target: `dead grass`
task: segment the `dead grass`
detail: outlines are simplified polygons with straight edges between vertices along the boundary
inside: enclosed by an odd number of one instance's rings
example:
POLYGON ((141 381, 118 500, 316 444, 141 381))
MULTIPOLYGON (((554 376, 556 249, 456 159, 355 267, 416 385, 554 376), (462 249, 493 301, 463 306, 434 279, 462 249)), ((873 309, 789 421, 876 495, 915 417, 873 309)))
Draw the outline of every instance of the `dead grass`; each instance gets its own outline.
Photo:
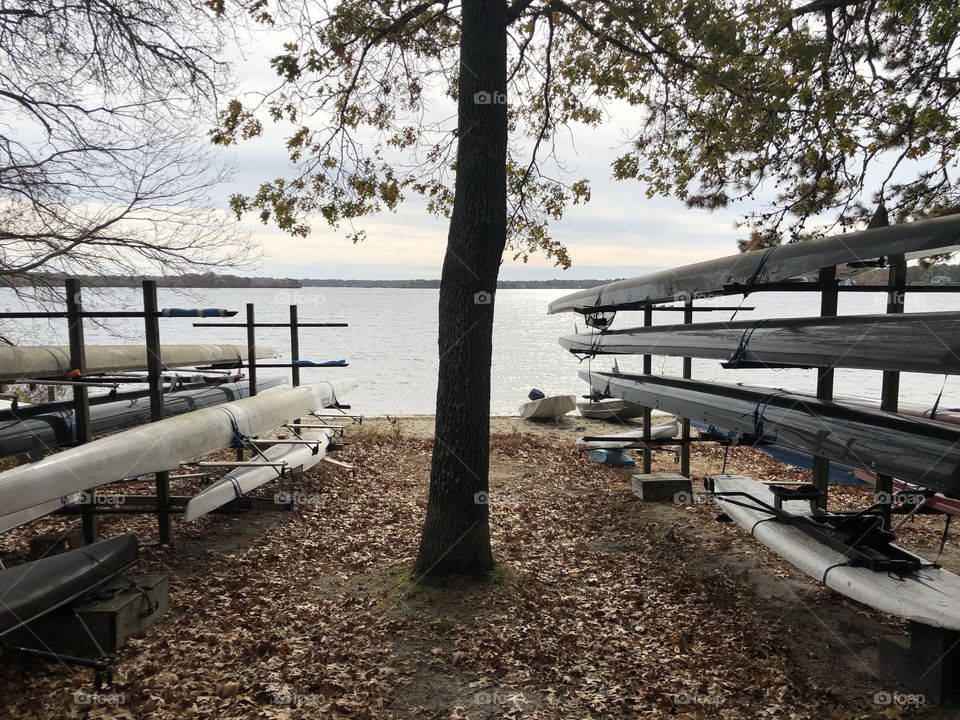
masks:
MULTIPOLYGON (((423 585, 410 575, 425 505, 431 439, 404 420, 363 424, 337 458, 357 465, 357 478, 322 462, 301 484, 316 501, 285 515, 211 517, 187 528, 177 522, 174 548, 150 545, 154 526, 148 518, 113 518, 105 533, 135 528, 146 545, 141 570, 171 574, 171 611, 159 624, 120 653, 112 692, 123 696, 117 708, 75 705, 72 693, 88 688, 89 674, 48 663, 15 659, 0 667, 0 717, 51 719, 67 717, 167 718, 585 718, 589 717, 852 718, 880 716, 871 695, 885 686, 862 669, 862 654, 878 634, 895 629, 791 571, 734 528, 714 523, 709 508, 641 505, 629 491, 629 472, 608 469, 577 457, 570 441, 512 426, 500 428, 493 441, 491 527, 499 569, 483 584, 456 578, 439 585, 423 585), (811 607, 827 619, 828 631, 803 609, 811 607)), ((782 475, 785 469, 748 450, 736 450, 728 470, 782 475)), ((719 471, 720 455, 703 446, 694 460, 696 474, 719 471)), ((29 535, 24 531, 7 536, 1 549, 16 557, 29 535)), ((48 519, 31 527, 30 534, 64 525, 64 520, 48 519)), ((673 469, 672 457, 657 456, 658 469, 673 469)))

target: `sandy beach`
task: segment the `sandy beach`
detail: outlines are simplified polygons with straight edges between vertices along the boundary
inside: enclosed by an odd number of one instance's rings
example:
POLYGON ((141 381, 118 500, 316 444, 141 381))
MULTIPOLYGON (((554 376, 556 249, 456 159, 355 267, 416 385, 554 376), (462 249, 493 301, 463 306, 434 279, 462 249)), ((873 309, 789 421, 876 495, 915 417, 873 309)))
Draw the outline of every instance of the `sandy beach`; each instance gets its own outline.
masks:
MULTIPOLYGON (((120 701, 108 706, 76 705, 73 693, 89 689, 90 672, 22 657, 0 667, 0 716, 48 720, 67 717, 163 720, 178 718, 541 718, 620 717, 824 718, 899 717, 900 708, 878 706, 873 695, 892 689, 874 674, 878 638, 904 628, 820 586, 749 538, 734 524, 717 522, 714 505, 642 504, 629 489, 632 470, 607 468, 577 455, 572 440, 588 432, 612 430, 610 424, 574 418, 544 425, 507 417, 492 418, 491 528, 498 569, 484 584, 453 580, 437 587, 418 584, 410 573, 426 502, 433 416, 368 418, 350 430, 336 459, 355 465, 356 475, 324 462, 297 483, 304 502, 291 512, 209 516, 186 526, 176 518, 172 547, 157 546, 155 523, 148 517, 110 517, 103 522, 104 537, 132 529, 141 537, 143 560, 135 571, 170 575, 170 612, 120 653, 109 692, 120 701)), ((762 479, 802 479, 804 475, 748 448, 733 448, 727 457, 728 469, 762 479)), ((76 520, 47 518, 3 537, 0 558, 7 564, 27 558, 29 536, 66 529, 76 520)), ((902 533, 903 543, 931 558, 937 554, 942 521, 921 516, 902 533)), ((724 448, 698 443, 691 459, 695 490, 702 492, 701 478, 722 468, 724 448)), ((839 489, 831 497, 848 507, 866 501, 863 490, 839 489)), ((942 563, 960 570, 958 540, 950 539, 942 563)), ((656 452, 654 469, 677 469, 673 452, 656 452)), ((907 709, 912 717, 951 717, 929 706, 907 709)), ((201 486, 181 484, 174 491, 185 494, 201 486)))

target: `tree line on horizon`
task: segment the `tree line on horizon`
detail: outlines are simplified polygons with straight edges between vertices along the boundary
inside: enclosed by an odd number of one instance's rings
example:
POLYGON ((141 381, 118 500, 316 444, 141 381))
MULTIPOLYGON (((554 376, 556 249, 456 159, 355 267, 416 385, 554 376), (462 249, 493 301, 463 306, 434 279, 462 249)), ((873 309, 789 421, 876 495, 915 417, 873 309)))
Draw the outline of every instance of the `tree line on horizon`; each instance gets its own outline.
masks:
MULTIPOLYGON (((57 287, 68 277, 78 278, 84 286, 100 288, 117 287, 138 287, 142 280, 155 280, 158 287, 171 288, 274 288, 297 289, 305 287, 395 288, 402 289, 439 289, 442 282, 438 279, 402 279, 392 280, 284 278, 240 275, 205 273, 186 273, 174 276, 118 275, 70 275, 63 273, 40 273, 12 276, 0 275, 0 286, 19 288, 36 286, 57 287)), ((579 289, 593 287, 622 278, 607 279, 551 280, 498 280, 497 289, 579 289)))

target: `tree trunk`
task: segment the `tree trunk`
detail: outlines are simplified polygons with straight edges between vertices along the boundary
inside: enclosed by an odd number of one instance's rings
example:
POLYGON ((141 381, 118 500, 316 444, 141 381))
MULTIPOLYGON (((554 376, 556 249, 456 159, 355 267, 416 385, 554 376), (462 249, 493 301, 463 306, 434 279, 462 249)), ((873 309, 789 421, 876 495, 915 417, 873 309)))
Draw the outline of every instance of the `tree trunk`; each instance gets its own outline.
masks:
POLYGON ((487 572, 495 566, 490 546, 488 488, 490 382, 495 288, 506 237, 506 160, 507 136, 506 77, 507 63, 506 0, 463 0, 458 105, 458 142, 455 196, 442 275, 439 303, 439 361, 435 443, 433 452, 428 506, 415 571, 420 577, 487 572))

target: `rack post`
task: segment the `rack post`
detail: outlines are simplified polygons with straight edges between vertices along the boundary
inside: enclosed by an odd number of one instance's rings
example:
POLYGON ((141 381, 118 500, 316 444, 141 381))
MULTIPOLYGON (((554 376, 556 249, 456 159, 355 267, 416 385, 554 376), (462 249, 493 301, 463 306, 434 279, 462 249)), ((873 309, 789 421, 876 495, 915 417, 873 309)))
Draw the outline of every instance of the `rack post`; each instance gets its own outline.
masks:
MULTIPOLYGON (((149 392, 151 415, 151 422, 156 422, 164 418, 163 386, 161 380, 162 368, 156 281, 144 280, 142 284, 145 316, 145 335, 149 392)), ((159 543, 170 544, 171 538, 169 472, 155 472, 159 543)))
MULTIPOLYGON (((900 314, 904 313, 907 266, 904 255, 898 255, 889 257, 889 271, 888 282, 890 289, 887 294, 886 314, 900 314)), ((897 413, 899 404, 900 371, 883 371, 881 395, 881 410, 897 413)), ((884 514, 884 522, 885 528, 889 529, 891 520, 893 477, 878 473, 876 488, 886 506, 884 514)))
POLYGON ((290 329, 291 364, 293 365, 291 370, 293 387, 298 387, 300 384, 300 368, 296 365, 300 358, 299 351, 299 336, 298 313, 298 306, 292 303, 289 309, 290 329))
MULTIPOLYGON (((82 314, 81 283, 76 279, 72 278, 65 281, 66 304, 71 364, 71 369, 80 372, 81 376, 86 374, 84 330, 82 314)), ((73 388, 75 433, 77 445, 87 443, 90 439, 90 410, 88 388, 76 384, 73 388)), ((96 542, 98 533, 96 517, 94 513, 94 489, 88 491, 89 496, 83 504, 82 521, 84 540, 89 544, 96 542)))
MULTIPOLYGON (((651 407, 644 406, 643 413, 643 435, 644 445, 642 453, 642 470, 644 474, 650 475, 652 470, 651 430, 652 416, 651 407)), ((644 327, 648 327, 652 325, 653 310, 652 304, 648 301, 644 306, 644 327)), ((652 355, 647 354, 643 356, 643 374, 648 376, 652 374, 652 355)))
POLYGON ((248 355, 247 360, 249 384, 249 394, 251 397, 257 394, 256 344, 255 333, 255 307, 253 303, 246 303, 246 309, 247 331, 247 351, 248 355))
MULTIPOLYGON (((836 267, 821 269, 817 280, 822 287, 820 313, 821 317, 833 317, 837 315, 839 294, 836 281, 836 267)), ((823 493, 817 504, 825 509, 827 505, 827 495, 829 488, 830 461, 825 458, 814 456, 812 470, 812 484, 823 493)), ((834 392, 834 368, 820 368, 818 372, 816 392, 816 396, 819 400, 832 401, 834 392)))
MULTIPOLYGON (((690 422, 688 418, 683 418, 681 436, 682 444, 681 449, 680 474, 686 478, 690 478, 690 422)), ((693 298, 689 297, 685 299, 683 317, 683 321, 685 325, 692 324, 693 320, 693 298)), ((692 358, 688 357, 684 357, 682 361, 682 377, 689 380, 692 376, 692 358)))

